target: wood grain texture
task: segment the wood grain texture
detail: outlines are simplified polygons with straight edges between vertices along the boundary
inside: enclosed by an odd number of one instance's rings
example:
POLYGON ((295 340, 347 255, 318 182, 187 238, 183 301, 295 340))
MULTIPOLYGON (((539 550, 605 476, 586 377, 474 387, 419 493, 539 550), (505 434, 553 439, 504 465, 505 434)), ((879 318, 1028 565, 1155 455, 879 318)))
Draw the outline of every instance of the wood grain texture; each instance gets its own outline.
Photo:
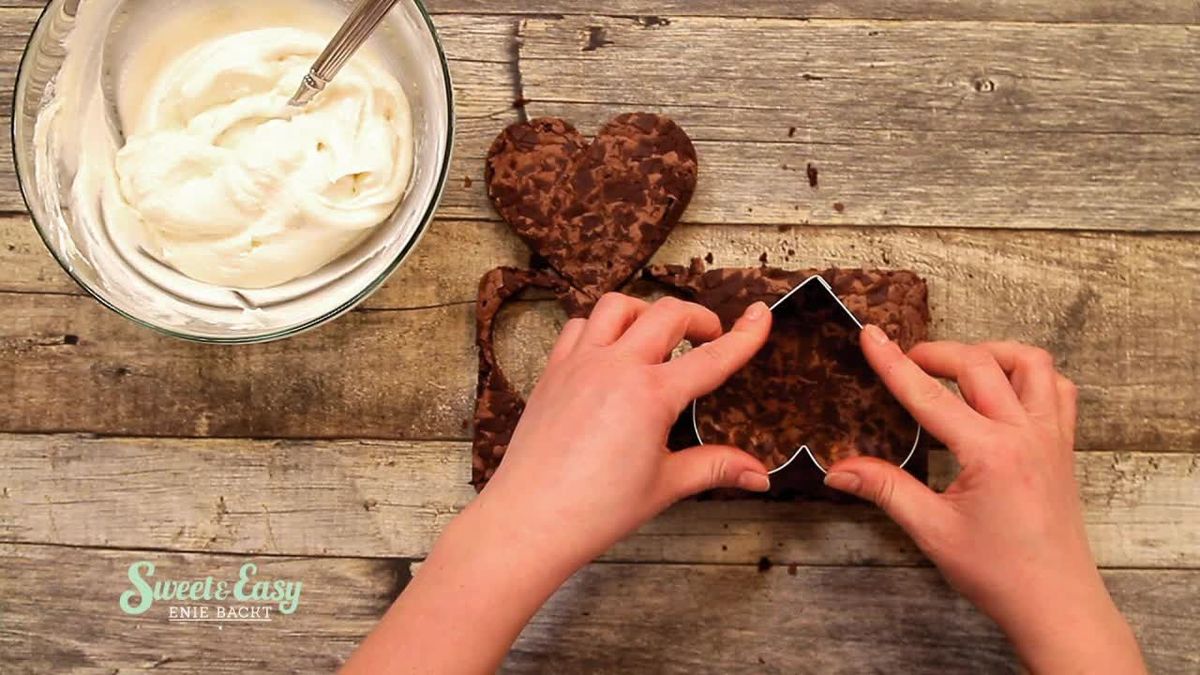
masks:
MULTIPOLYGON (((465 13, 529 15, 564 14, 596 15, 598 8, 613 15, 639 15, 646 21, 659 21, 674 16, 743 16, 806 19, 837 18, 868 18, 906 20, 988 20, 1030 22, 1084 22, 1107 23, 1193 24, 1200 22, 1200 11, 1192 0, 1137 0, 1125 2, 1118 0, 1007 0, 1003 2, 988 0, 757 0, 750 2, 730 3, 723 0, 609 0, 600 8, 590 0, 548 0, 532 4, 524 0, 428 0, 423 4, 438 17, 465 13)), ((0 0, 0 7, 41 8, 46 0, 0 0)))
POLYGON ((409 579, 408 564, 402 561, 381 560, 249 558, 208 555, 173 554, 154 551, 113 552, 53 547, 0 546, 0 660, 6 673, 73 672, 202 672, 211 673, 282 672, 334 672, 375 624, 409 579), (158 602, 143 616, 126 616, 117 604, 121 593, 132 587, 127 575, 130 564, 150 560, 156 567, 153 580, 215 579, 236 582, 243 563, 258 564, 258 578, 297 580, 302 583, 300 604, 294 615, 273 615, 271 623, 205 624, 169 623, 167 616, 169 604, 158 602))
MULTIPOLYGON (((896 671, 920 673, 1003 673, 1015 668, 1010 649, 994 626, 953 593, 931 569, 883 568, 775 567, 760 573, 752 566, 659 566, 595 564, 578 573, 526 628, 510 655, 505 672, 772 672, 805 673, 896 671)), ((0 545, 0 656, 7 672, 155 670, 165 672, 327 672, 342 663, 404 583, 406 564, 390 560, 245 558, 207 555, 0 545), (156 562, 156 578, 235 578, 242 563, 254 560, 261 575, 302 581, 301 603, 295 614, 259 624, 179 625, 166 622, 166 606, 157 605, 142 617, 128 617, 119 610, 116 597, 129 586, 126 576, 129 565, 142 559, 156 562)), ((1198 664, 1193 639, 1200 626, 1193 600, 1200 587, 1198 571, 1106 571, 1104 579, 1139 635, 1153 673, 1194 673, 1198 664)))
MULTIPOLYGON (((153 335, 118 318, 79 292, 54 265, 25 218, 0 219, 0 389, 23 393, 17 405, 0 407, 0 430, 182 436, 466 438, 475 384, 472 307, 480 275, 499 264, 527 265, 529 252, 501 223, 439 220, 408 263, 359 310, 317 331, 278 345, 225 349, 184 344, 153 335), (74 393, 71 404, 62 404, 64 390, 74 393), (161 414, 145 414, 152 404, 161 414)), ((1079 448, 1090 450, 1197 450, 1200 445, 1194 402, 1200 399, 1200 345, 1195 338, 1200 307, 1200 236, 889 228, 688 226, 676 230, 655 260, 676 263, 711 254, 717 266, 755 266, 763 255, 780 267, 865 266, 916 270, 930 281, 935 338, 964 340, 1017 339, 1048 347, 1082 390, 1079 448), (1160 277, 1147 270, 1170 270, 1171 286, 1160 277)), ((526 303, 510 308, 501 323, 501 362, 513 379, 527 387, 539 372, 563 317, 551 303, 526 303)))
MULTIPOLYGON (((658 23, 679 16, 723 16, 806 19, 979 20, 1023 22, 1056 22, 1178 24, 1194 24, 1200 22, 1200 9, 1191 0, 1137 0, 1130 2, 1115 0, 1006 0, 1002 2, 987 0, 759 0, 733 3, 722 0, 608 0, 600 5, 589 0, 550 0, 531 4, 522 0, 429 0, 427 5, 434 13, 480 12, 507 12, 517 14, 574 14, 593 15, 601 12, 621 16, 635 15, 645 23, 658 23)), ((39 0, 4 0, 8 2, 34 3, 39 0)))
MULTIPOLYGON (((693 221, 719 223, 826 223, 930 226, 1144 230, 1195 230, 1200 214, 1200 178, 1179 168, 1200 160, 1200 31, 1184 26, 1054 26, 870 22, 794 22, 753 19, 688 18, 650 27, 629 18, 570 17, 522 21, 518 68, 529 115, 564 115, 589 132, 618 111, 643 108, 671 114, 696 140, 701 160, 701 187, 687 217, 693 221), (811 163, 820 173, 819 189, 809 188, 805 173, 811 163)), ((466 211, 452 200, 450 212, 466 211)))
MULTIPOLYGON (((519 640, 508 662, 509 672, 665 672, 857 673, 868 672, 967 673, 1010 673, 1016 669, 1009 647, 991 623, 954 594, 931 569, 774 567, 762 574, 752 567, 595 565, 580 573, 546 606, 519 640), (547 670, 547 653, 553 666, 547 670)), ((1194 673, 1200 664, 1194 641, 1200 618, 1193 603, 1199 580, 1194 572, 1107 571, 1104 578, 1119 606, 1127 613, 1144 649, 1151 673, 1194 673)))
MULTIPOLYGON (((449 520, 475 496, 469 485, 468 443, 351 441, 329 442, 91 438, 68 436, 0 436, 0 464, 8 472, 0 481, 0 542, 265 554, 422 558, 449 520)), ((694 502, 679 505, 609 552, 607 560, 646 562, 752 564, 764 556, 782 564, 870 565, 925 564, 923 557, 904 534, 872 507, 817 504, 694 502)), ((1200 517, 1200 456, 1183 454, 1080 452, 1077 469, 1093 548, 1101 565, 1115 567, 1200 568, 1200 532, 1192 526, 1200 517)), ((957 469, 947 452, 935 451, 931 461, 931 482, 942 489, 952 481, 957 469)))
MULTIPOLYGON (((1178 170, 1200 159, 1200 130, 1193 111, 1200 97, 1200 33, 1190 26, 1027 25, 956 22, 791 21, 686 17, 665 24, 625 18, 522 19, 518 16, 441 15, 437 22, 452 62, 460 124, 442 216, 475 219, 492 217, 481 180, 483 157, 496 132, 519 117, 513 100, 531 98, 528 113, 567 115, 588 131, 625 109, 649 107, 674 115, 699 142, 704 179, 689 218, 700 222, 1152 230, 1192 230, 1200 212, 1200 183, 1192 172, 1178 170), (810 162, 821 170, 823 189, 809 190, 803 172, 810 162), (677 44, 692 44, 689 61, 677 58, 677 44), (598 47, 585 52, 594 34, 598 47)), ((13 71, 35 10, 0 10, 0 66, 9 59, 13 71)), ((0 167, 0 211, 24 211, 10 166, 0 167)))

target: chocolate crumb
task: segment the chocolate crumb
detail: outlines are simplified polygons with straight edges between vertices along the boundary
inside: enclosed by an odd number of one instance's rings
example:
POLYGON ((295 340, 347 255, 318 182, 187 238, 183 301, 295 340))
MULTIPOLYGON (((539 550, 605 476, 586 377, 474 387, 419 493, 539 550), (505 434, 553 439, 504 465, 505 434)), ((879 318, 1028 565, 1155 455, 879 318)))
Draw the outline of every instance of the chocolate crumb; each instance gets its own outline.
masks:
POLYGON ((712 252, 708 252, 704 259, 709 265, 714 264, 714 260, 715 260, 714 256, 712 252))
POLYGON ((767 265, 769 261, 768 254, 764 251, 759 258, 759 260, 763 265, 767 265))
POLYGON ((764 665, 767 663, 761 656, 759 657, 758 658, 758 663, 762 665, 764 665))
POLYGON ((63 341, 64 345, 78 345, 79 341, 79 337, 77 335, 69 334, 64 336, 63 341))
POLYGON ((809 186, 815 189, 819 187, 819 171, 812 163, 808 163, 806 169, 809 186))
POLYGON ((788 137, 790 138, 795 137, 797 131, 797 127, 794 127, 794 126, 789 128, 788 133, 788 137))
POLYGON ((832 205, 835 211, 840 214, 845 212, 845 205, 840 202, 836 202, 832 205))
POLYGON ((468 176, 464 176, 463 181, 463 186, 465 189, 469 189, 472 187, 473 183, 472 179, 468 176))
POLYGON ((722 551, 728 551, 728 549, 727 545, 722 545, 721 548, 722 551))
POLYGON ((787 570, 788 575, 792 576, 796 576, 798 569, 796 564, 789 564, 787 570))
POLYGON ((772 568, 773 564, 768 557, 764 556, 758 560, 757 568, 760 573, 766 573, 772 568))

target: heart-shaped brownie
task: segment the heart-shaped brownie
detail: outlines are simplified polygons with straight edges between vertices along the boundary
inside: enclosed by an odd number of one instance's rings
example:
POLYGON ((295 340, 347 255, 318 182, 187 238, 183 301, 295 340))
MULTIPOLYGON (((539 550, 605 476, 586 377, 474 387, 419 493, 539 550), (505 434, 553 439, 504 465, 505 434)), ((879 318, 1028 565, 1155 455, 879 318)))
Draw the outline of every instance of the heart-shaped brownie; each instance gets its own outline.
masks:
POLYGON ((696 188, 698 169, 696 152, 687 134, 669 118, 649 113, 630 113, 619 116, 604 126, 590 143, 567 122, 557 118, 541 118, 510 126, 497 137, 489 152, 486 173, 489 195, 498 211, 523 240, 574 287, 594 303, 603 293, 618 289, 648 262, 681 218, 696 188))

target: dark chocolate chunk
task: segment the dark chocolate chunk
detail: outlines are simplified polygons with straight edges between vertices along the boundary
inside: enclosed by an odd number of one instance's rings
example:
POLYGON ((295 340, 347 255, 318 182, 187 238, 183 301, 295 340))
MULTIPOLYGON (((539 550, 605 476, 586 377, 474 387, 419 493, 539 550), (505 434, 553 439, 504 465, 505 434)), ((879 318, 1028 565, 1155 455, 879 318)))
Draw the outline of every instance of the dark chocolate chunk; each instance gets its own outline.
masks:
POLYGON ((646 113, 630 113, 611 120, 589 144, 570 124, 558 118, 542 118, 512 125, 498 136, 488 154, 486 176, 489 195, 500 214, 533 250, 537 252, 580 293, 579 302, 587 307, 605 293, 620 288, 653 256, 682 216, 696 188, 698 165, 695 149, 686 133, 668 118, 646 113))

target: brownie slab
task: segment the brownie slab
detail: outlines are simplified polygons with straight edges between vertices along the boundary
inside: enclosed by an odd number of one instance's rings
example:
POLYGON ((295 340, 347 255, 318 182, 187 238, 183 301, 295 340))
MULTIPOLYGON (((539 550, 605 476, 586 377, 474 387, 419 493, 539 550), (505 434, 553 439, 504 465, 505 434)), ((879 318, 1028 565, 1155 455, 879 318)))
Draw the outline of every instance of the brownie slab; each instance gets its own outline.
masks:
MULTIPOLYGON (((764 268, 706 270, 698 259, 689 266, 652 266, 643 272, 644 280, 714 310, 728 329, 750 304, 760 300, 772 305, 811 276, 819 274, 860 321, 880 326, 906 350, 926 338, 929 317, 926 285, 915 273, 901 271, 833 270, 787 270, 764 268)), ((774 351, 764 358, 768 367, 786 372, 777 365, 814 354, 807 347, 815 347, 817 356, 810 379, 825 376, 833 402, 821 409, 823 419, 839 421, 826 425, 825 437, 836 440, 857 433, 851 446, 868 454, 887 454, 862 438, 884 438, 880 443, 890 446, 885 436, 891 432, 904 436, 903 419, 888 421, 889 408, 874 406, 879 391, 866 384, 869 379, 861 370, 861 357, 822 348, 849 338, 848 329, 833 316, 814 331, 814 324, 831 309, 826 304, 797 312, 798 329, 777 331, 773 335, 774 351), (842 415, 859 416, 872 417, 870 429, 860 420, 842 424, 842 415), (864 429, 883 433, 863 434, 864 429)), ((503 268, 487 273, 480 285, 477 328, 480 353, 480 373, 473 452, 473 485, 480 490, 499 465, 526 404, 504 376, 496 362, 493 340, 495 319, 504 302, 530 287, 544 288, 553 292, 571 316, 584 316, 590 309, 575 302, 570 284, 550 271, 532 271, 503 268)), ((823 486, 821 472, 803 457, 774 477, 770 499, 846 499, 823 486)), ((715 410, 714 420, 752 402, 765 400, 761 378, 746 370, 748 381, 739 395, 736 377, 715 410)), ((670 447, 675 451, 697 444, 690 408, 671 432, 670 447)), ((924 481, 928 460, 920 449, 905 468, 924 481)), ((770 463, 779 460, 747 438, 744 446, 770 463)), ((714 498, 762 498, 748 493, 730 490, 711 493, 714 498)), ((787 391, 773 395, 777 402, 787 391)), ((801 416, 795 423, 808 425, 801 416)))

